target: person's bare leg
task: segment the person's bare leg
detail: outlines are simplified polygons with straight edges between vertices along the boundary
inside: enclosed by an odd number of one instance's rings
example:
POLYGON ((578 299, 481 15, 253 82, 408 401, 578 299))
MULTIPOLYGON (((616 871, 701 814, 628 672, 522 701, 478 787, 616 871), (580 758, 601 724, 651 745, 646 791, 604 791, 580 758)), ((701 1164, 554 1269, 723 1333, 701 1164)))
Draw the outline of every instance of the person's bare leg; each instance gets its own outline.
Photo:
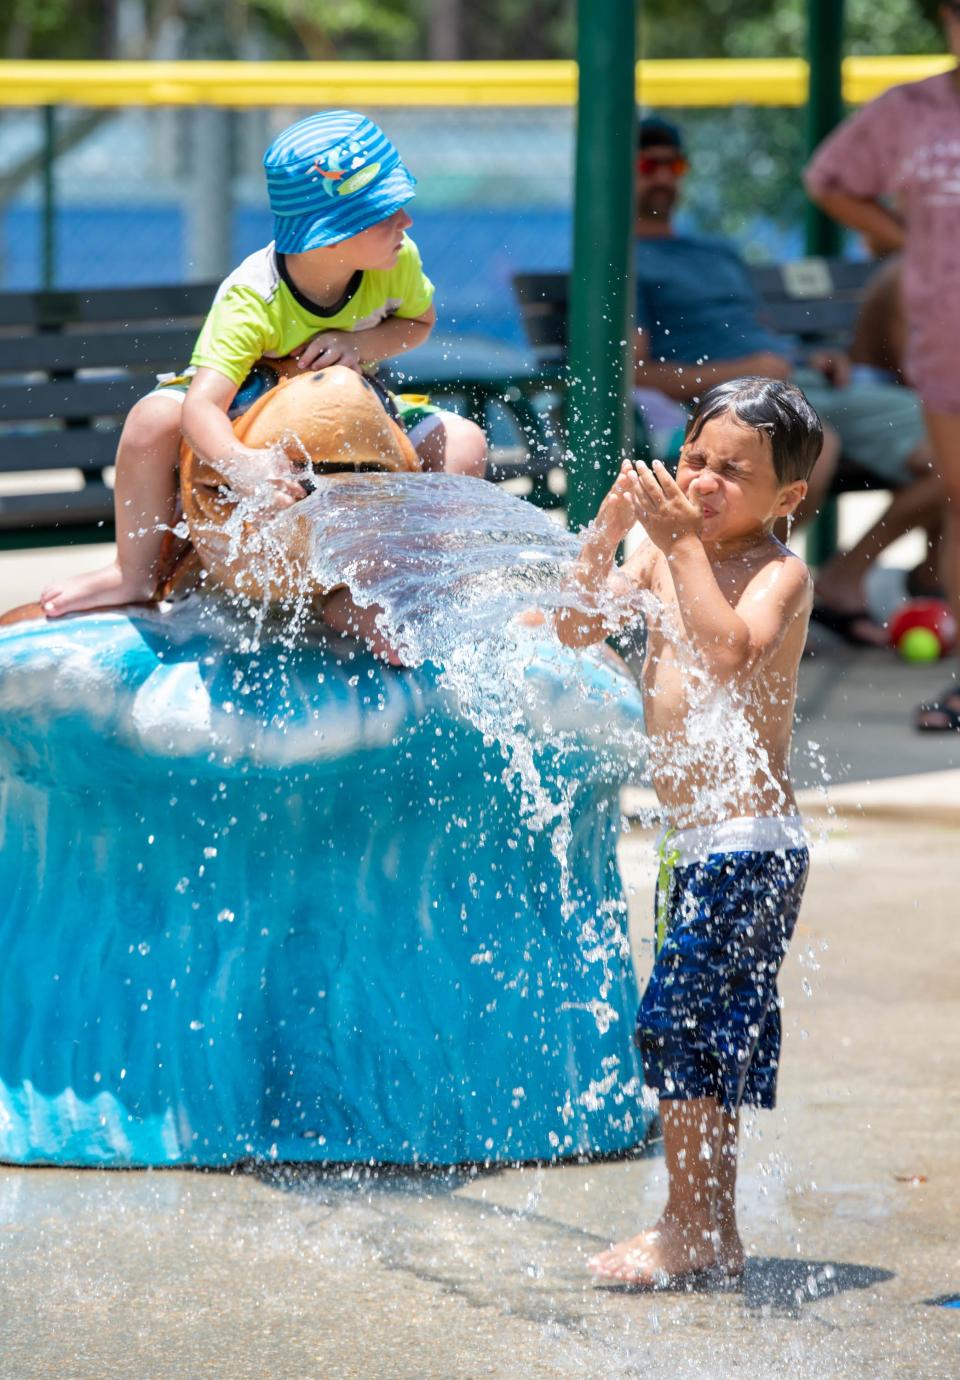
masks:
MULTIPOLYGON (((716 1099, 701 1098, 686 1100, 660 1100, 660 1112, 669 1185, 667 1205, 656 1225, 592 1258, 587 1265, 597 1278, 647 1287, 677 1282, 715 1266, 719 1261, 715 1217, 717 1150, 723 1133, 723 1115, 716 1099)), ((731 1228, 725 1217, 726 1240, 733 1254, 735 1217, 731 1228)))
MULTIPOLYGON (((926 409, 928 432, 933 448, 937 470, 945 493, 945 524, 941 541, 944 586, 955 616, 960 620, 960 414, 941 413, 926 409)), ((931 709, 918 714, 917 725, 934 728, 949 727, 948 716, 941 710, 931 709)), ((960 715, 960 678, 956 690, 944 699, 944 707, 960 715)), ((960 670, 954 661, 954 675, 960 675, 960 670)))
POLYGON ((416 446, 417 453, 425 470, 429 472, 441 472, 483 478, 486 471, 487 449, 486 437, 481 428, 471 421, 452 412, 443 412, 441 421, 428 432, 416 446))
POLYGON ((40 595, 41 606, 49 618, 72 612, 148 600, 153 596, 157 582, 157 565, 166 528, 174 521, 176 497, 176 470, 179 458, 181 402, 178 398, 152 394, 140 400, 130 411, 121 434, 116 460, 114 504, 116 520, 117 559, 101 569, 46 587, 40 595))
POLYGON ((355 603, 347 587, 343 586, 328 594, 322 602, 321 617, 325 625, 342 636, 351 637, 365 642, 373 654, 393 666, 402 667, 405 663, 378 625, 378 619, 382 611, 377 605, 362 607, 355 603))
POLYGON ((908 590, 911 596, 917 598, 942 598, 944 589, 942 575, 943 559, 942 555, 943 509, 941 504, 937 511, 935 521, 924 523, 927 541, 926 553, 922 561, 908 573, 908 590))
MULTIPOLYGON (((905 533, 917 527, 935 527, 943 504, 943 489, 936 475, 929 474, 894 492, 886 510, 849 551, 835 554, 816 573, 815 588, 818 599, 831 608, 843 612, 855 612, 865 607, 863 582, 869 567, 888 546, 905 533)), ((882 633, 877 642, 886 641, 886 635, 882 633)))
POLYGON ((731 1280, 740 1277, 744 1271, 745 1254, 736 1219, 736 1193, 738 1158, 739 1113, 732 1114, 720 1109, 720 1132, 717 1144, 717 1157, 714 1168, 715 1183, 713 1220, 716 1263, 731 1280))

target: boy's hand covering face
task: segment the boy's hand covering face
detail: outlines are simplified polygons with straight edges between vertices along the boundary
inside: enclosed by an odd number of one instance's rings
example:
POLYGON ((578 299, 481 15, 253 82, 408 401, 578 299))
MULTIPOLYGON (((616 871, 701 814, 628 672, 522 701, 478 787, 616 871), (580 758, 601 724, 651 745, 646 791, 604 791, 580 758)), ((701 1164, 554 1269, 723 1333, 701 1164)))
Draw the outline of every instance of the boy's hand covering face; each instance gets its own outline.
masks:
POLYGON ((634 513, 652 542, 662 551, 668 552, 677 541, 686 536, 699 536, 705 520, 701 509, 687 498, 661 461, 655 459, 652 470, 640 461, 636 464, 637 494, 634 513))

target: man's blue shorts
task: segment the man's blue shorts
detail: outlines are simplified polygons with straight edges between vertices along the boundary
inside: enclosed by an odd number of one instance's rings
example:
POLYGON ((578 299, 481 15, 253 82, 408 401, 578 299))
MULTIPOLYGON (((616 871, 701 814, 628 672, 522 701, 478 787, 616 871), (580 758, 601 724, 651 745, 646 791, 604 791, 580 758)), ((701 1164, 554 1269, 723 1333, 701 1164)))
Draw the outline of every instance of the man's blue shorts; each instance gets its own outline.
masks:
POLYGON ((646 1083, 665 1099, 715 1098, 730 1112, 744 1104, 767 1108, 774 1107, 781 1040, 781 1024, 776 979, 797 920, 809 864, 807 847, 790 847, 769 851, 716 852, 687 866, 676 866, 658 885, 658 910, 662 942, 638 1012, 636 1040, 641 1051, 646 1083))

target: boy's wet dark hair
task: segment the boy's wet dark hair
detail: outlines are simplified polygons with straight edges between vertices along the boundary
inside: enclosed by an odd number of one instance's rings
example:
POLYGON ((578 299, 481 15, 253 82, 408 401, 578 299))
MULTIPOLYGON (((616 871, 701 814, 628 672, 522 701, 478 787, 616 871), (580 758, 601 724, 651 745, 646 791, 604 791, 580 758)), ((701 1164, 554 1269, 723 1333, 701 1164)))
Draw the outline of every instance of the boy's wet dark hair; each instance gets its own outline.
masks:
POLYGON ((730 413, 743 425, 765 433, 770 439, 774 469, 781 486, 809 478, 822 448, 823 432, 820 418, 799 388, 787 382, 764 377, 745 377, 716 385, 705 394, 688 422, 685 434, 685 444, 695 440, 705 424, 716 417, 730 413))

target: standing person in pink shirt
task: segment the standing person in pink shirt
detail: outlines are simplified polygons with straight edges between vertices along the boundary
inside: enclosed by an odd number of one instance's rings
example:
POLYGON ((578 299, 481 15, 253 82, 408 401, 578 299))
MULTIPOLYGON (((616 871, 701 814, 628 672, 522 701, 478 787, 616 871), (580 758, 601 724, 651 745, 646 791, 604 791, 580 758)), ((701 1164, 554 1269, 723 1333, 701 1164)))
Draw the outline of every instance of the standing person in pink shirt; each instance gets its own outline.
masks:
MULTIPOLYGON (((902 250, 904 303, 908 330, 905 373, 922 400, 935 460, 947 497, 948 529, 945 550, 945 581, 956 612, 960 615, 960 0, 948 0, 939 8, 949 48, 959 65, 932 78, 892 88, 844 122, 818 149, 804 176, 808 193, 830 216, 868 236, 884 249, 902 250)), ((915 727, 927 731, 960 731, 960 680, 955 680, 936 702, 919 707, 915 727)))

